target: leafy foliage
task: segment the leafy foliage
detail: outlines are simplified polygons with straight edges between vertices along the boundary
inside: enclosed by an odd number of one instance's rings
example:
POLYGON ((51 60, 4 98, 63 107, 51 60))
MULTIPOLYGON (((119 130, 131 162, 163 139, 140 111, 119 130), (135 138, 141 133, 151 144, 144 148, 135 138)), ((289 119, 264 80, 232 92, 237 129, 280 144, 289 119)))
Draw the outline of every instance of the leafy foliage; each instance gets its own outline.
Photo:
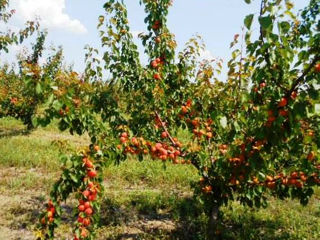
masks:
MULTIPOLYGON (((320 125, 319 106, 320 62, 319 1, 311 0, 309 5, 297 15, 292 12, 293 5, 290 1, 262 0, 259 15, 248 15, 244 21, 246 28, 240 48, 238 34, 231 44, 233 51, 228 64, 228 78, 226 82, 219 81, 217 75, 221 72, 222 60, 198 61, 199 52, 203 46, 197 37, 191 39, 182 52, 176 54, 176 43, 167 26, 168 10, 172 2, 168 0, 158 1, 145 0, 141 1, 145 8, 148 33, 139 35, 150 63, 146 66, 142 65, 128 24, 127 11, 123 1, 109 0, 104 6, 107 15, 98 17, 102 45, 105 49, 102 64, 95 56, 99 52, 89 46, 87 56, 87 66, 83 77, 72 71, 54 71, 55 66, 38 74, 26 64, 26 72, 31 74, 26 83, 27 89, 36 89, 36 99, 43 104, 41 113, 33 114, 32 124, 37 125, 46 125, 58 117, 60 129, 79 134, 88 133, 92 142, 88 149, 66 160, 64 172, 52 191, 48 208, 41 221, 42 234, 39 238, 52 239, 61 214, 59 205, 73 192, 77 193, 79 204, 75 211, 79 219, 75 226, 74 239, 94 239, 100 200, 95 198, 102 189, 102 169, 111 163, 125 160, 129 154, 136 154, 141 161, 147 155, 165 162, 192 164, 202 177, 194 186, 196 198, 202 203, 209 218, 208 239, 218 239, 220 230, 221 206, 233 200, 238 200, 244 205, 259 207, 267 206, 267 193, 279 198, 298 198, 302 204, 307 204, 315 186, 320 184, 319 144, 320 125), (190 141, 182 143, 175 137, 181 128, 190 133, 190 141), (252 39, 251 25, 256 18, 261 29, 258 39, 252 39), (110 72, 110 79, 103 79, 103 68, 110 72)), ((39 54, 35 54, 28 60, 34 62, 39 54)), ((41 44, 36 44, 34 50, 41 50, 41 44)), ((40 35, 38 43, 44 38, 40 35)))

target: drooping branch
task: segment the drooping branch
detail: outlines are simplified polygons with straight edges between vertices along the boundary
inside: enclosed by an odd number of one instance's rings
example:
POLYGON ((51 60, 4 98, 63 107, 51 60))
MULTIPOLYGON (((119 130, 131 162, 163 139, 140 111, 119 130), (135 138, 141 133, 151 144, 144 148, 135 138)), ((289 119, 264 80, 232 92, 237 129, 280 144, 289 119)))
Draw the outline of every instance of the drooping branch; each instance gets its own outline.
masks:
POLYGON ((175 142, 168 130, 165 124, 162 120, 158 112, 156 110, 155 112, 156 116, 159 121, 160 122, 163 129, 166 133, 169 139, 172 143, 175 147, 177 145, 176 140, 175 142))
MULTIPOLYGON (((164 121, 161 118, 158 112, 156 111, 155 110, 155 114, 157 118, 161 124, 161 125, 163 129, 166 133, 169 139, 174 146, 177 147, 177 143, 176 142, 172 137, 166 126, 164 121)), ((199 161, 197 161, 193 159, 191 159, 191 161, 192 165, 198 169, 199 170, 201 168, 198 162, 199 161)), ((181 152, 181 157, 184 157, 188 154, 185 152, 181 152)))
POLYGON ((312 61, 309 65, 307 69, 304 70, 300 77, 298 77, 294 83, 291 88, 286 95, 286 97, 290 97, 291 93, 296 90, 296 89, 304 80, 306 76, 307 76, 317 63, 319 60, 320 62, 320 55, 316 55, 312 61))

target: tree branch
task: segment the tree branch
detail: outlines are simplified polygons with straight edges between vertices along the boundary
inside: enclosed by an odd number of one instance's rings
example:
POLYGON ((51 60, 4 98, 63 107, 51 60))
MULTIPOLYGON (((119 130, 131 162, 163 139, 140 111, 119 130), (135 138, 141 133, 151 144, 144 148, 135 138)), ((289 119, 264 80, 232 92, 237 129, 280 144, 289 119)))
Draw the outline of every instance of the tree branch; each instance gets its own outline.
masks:
POLYGON ((320 62, 320 55, 316 55, 315 57, 309 65, 307 69, 305 69, 305 70, 300 77, 298 77, 294 83, 291 88, 286 95, 286 97, 290 97, 291 93, 296 90, 297 86, 302 83, 304 79, 317 63, 319 60, 320 62))
POLYGON ((155 112, 156 116, 160 122, 162 127, 168 136, 169 140, 171 141, 174 146, 176 146, 176 143, 173 139, 166 126, 165 125, 165 124, 162 120, 158 112, 156 110, 155 112))

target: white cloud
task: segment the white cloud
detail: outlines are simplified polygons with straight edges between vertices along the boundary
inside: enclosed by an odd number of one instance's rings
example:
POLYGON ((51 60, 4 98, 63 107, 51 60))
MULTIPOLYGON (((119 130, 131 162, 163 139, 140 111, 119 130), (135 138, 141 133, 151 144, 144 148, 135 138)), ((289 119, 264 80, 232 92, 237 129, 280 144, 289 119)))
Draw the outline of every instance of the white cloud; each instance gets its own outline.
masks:
POLYGON ((72 19, 69 15, 64 12, 65 8, 66 8, 65 3, 66 0, 12 0, 10 3, 11 8, 16 9, 16 15, 24 21, 30 20, 34 20, 36 16, 40 18, 40 22, 42 26, 48 28, 52 28, 63 29, 75 33, 82 34, 87 32, 87 30, 83 24, 77 19, 72 19))
POLYGON ((212 53, 208 50, 204 49, 206 50, 200 50, 200 54, 199 58, 202 60, 207 60, 209 61, 214 59, 214 57, 212 53))

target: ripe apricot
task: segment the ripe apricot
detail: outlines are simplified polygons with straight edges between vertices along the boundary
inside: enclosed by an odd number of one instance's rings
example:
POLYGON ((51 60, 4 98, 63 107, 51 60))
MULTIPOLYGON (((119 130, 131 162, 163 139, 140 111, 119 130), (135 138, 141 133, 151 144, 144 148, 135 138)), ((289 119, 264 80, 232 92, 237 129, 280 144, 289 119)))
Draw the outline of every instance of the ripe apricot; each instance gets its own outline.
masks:
POLYGON ((297 95, 297 92, 295 91, 294 90, 291 94, 291 99, 294 99, 292 100, 296 99, 297 95))
POLYGON ((161 133, 161 137, 163 138, 167 138, 168 137, 168 133, 164 131, 164 132, 161 133))
POLYGON ((80 223, 83 223, 83 218, 79 216, 77 221, 80 223))
POLYGON ((315 71, 316 73, 320 73, 320 63, 317 63, 315 66, 315 71))
POLYGON ((315 153, 312 151, 308 154, 307 159, 310 161, 314 160, 315 156, 315 153))
POLYGON ((276 185, 276 183, 274 182, 267 182, 267 187, 270 189, 274 189, 276 185))
POLYGON ((88 235, 88 231, 84 228, 83 228, 80 235, 81 235, 82 238, 86 238, 88 235))
POLYGON ((79 205, 78 208, 79 211, 82 212, 85 210, 85 206, 83 205, 79 205))
POLYGON ((91 201, 95 201, 96 199, 96 195, 89 195, 88 200, 91 201))
POLYGON ((281 98, 280 102, 278 104, 279 107, 283 107, 287 105, 288 102, 286 98, 284 97, 282 98, 281 98))
POLYGON ((90 170, 90 172, 89 170, 87 174, 89 178, 95 178, 97 176, 97 172, 94 170, 90 170))
POLYGON ((288 111, 286 110, 280 109, 279 111, 279 115, 284 117, 288 116, 288 111))
POLYGON ((86 191, 82 191, 84 192, 82 193, 84 197, 88 198, 87 197, 91 194, 90 193, 88 190, 84 190, 86 191))
POLYGON ((86 167, 89 168, 93 168, 93 163, 89 160, 87 160, 85 164, 86 167))
POLYGON ((53 213, 50 211, 48 211, 47 214, 48 218, 52 218, 53 217, 53 213))
POLYGON ((181 112, 184 114, 185 114, 189 111, 188 110, 186 106, 182 106, 181 108, 181 112))
POLYGON ((292 172, 291 174, 291 178, 297 178, 298 177, 298 173, 296 172, 292 172))
POLYGON ((83 225, 85 226, 89 226, 91 222, 89 218, 85 218, 83 221, 83 225))
POLYGON ((92 207, 90 206, 90 202, 88 201, 84 203, 85 210, 86 209, 92 207))
POLYGON ((96 146, 95 144, 94 149, 97 153, 100 149, 101 148, 97 145, 96 146))
POLYGON ((157 68, 158 66, 158 62, 154 60, 151 62, 151 66, 154 68, 157 68))
POLYGON ((269 182, 273 181, 273 177, 272 176, 268 176, 267 175, 266 180, 269 182))
POLYGON ((128 138, 122 137, 120 137, 120 142, 122 143, 126 143, 127 139, 128 138))
POLYGON ((265 82, 261 82, 263 83, 260 83, 260 88, 262 88, 266 87, 266 83, 265 82))
POLYGON ((93 211, 91 207, 90 207, 86 209, 85 210, 86 215, 90 216, 91 214, 92 216, 93 211))
POLYGON ((158 44, 161 43, 161 38, 159 36, 155 38, 155 42, 158 44))
POLYGON ((127 132, 123 132, 121 135, 121 137, 127 138, 128 137, 128 133, 127 132))
POLYGON ((153 76, 154 79, 157 80, 161 80, 161 77, 159 73, 155 73, 153 76))

